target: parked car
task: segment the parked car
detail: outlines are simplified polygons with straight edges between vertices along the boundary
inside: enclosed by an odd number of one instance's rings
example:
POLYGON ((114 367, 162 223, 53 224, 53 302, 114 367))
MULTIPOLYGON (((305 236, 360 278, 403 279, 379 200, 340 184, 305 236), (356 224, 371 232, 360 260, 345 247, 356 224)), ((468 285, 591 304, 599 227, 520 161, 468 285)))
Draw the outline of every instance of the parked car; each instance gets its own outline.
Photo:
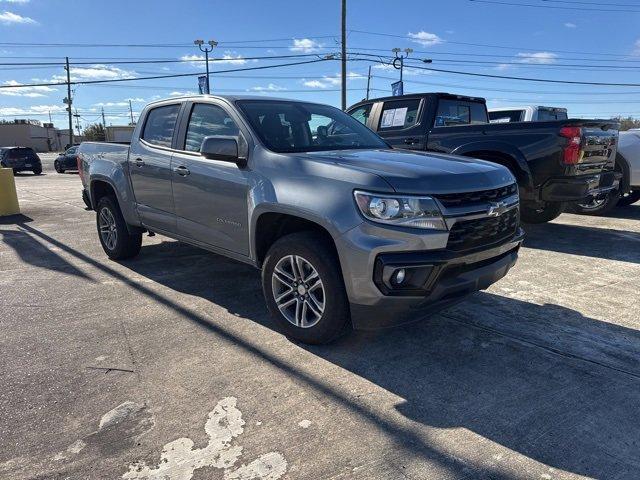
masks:
POLYGON ((623 174, 623 178, 621 182, 620 196, 618 204, 624 206, 630 205, 640 200, 640 129, 633 129, 628 131, 620 132, 617 163, 621 165, 623 174))
POLYGON ((494 108, 488 110, 490 123, 501 123, 524 122, 538 121, 567 120, 568 118, 567 108, 529 105, 531 106, 494 108))
POLYGON ((40 175, 42 172, 42 166, 40 158, 32 148, 19 146, 11 146, 9 147, 0 147, 0 166, 3 168, 12 168, 15 173, 25 171, 31 171, 36 175, 40 175))
POLYGON ((60 153, 54 162, 54 167, 57 173, 64 173, 68 170, 78 170, 77 161, 77 152, 78 146, 73 146, 65 151, 60 153))
POLYGON ((368 329, 417 320, 501 279, 514 264, 524 234, 519 225, 517 184, 507 168, 493 163, 456 156, 393 150, 376 134, 337 108, 314 103, 246 97, 195 96, 155 102, 144 108, 130 146, 85 141, 79 147, 81 180, 96 215, 99 238, 106 255, 116 260, 138 255, 143 231, 156 232, 261 268, 263 293, 272 316, 286 334, 307 343, 327 343, 350 327, 368 329))
POLYGON ((442 93, 424 93, 362 101, 349 108, 347 112, 383 137, 388 143, 397 148, 457 154, 491 161, 506 166, 517 178, 520 191, 522 220, 529 223, 549 222, 560 214, 568 202, 588 202, 591 198, 605 197, 609 191, 616 189, 619 181, 614 169, 618 123, 612 120, 580 120, 576 119, 510 124, 489 124, 485 99, 442 93))

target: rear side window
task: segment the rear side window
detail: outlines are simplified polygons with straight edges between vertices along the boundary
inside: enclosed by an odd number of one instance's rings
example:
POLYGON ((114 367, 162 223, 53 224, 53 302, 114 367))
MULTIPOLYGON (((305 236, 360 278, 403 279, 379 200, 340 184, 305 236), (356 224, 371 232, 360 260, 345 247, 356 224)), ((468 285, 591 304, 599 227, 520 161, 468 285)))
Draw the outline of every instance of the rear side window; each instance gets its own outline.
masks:
POLYGON ((372 109, 372 104, 366 104, 368 105, 363 105, 352 110, 348 113, 354 118, 364 125, 367 125, 367 122, 370 115, 371 107, 372 109))
POLYGON ((451 126, 455 126, 473 124, 483 124, 487 123, 487 117, 485 104, 473 102, 463 102, 456 100, 443 99, 439 101, 438 108, 434 124, 435 127, 451 126))
POLYGON ((411 127, 417 124, 420 104, 420 99, 406 99, 408 100, 389 101, 384 103, 378 129, 381 131, 399 130, 411 127))
POLYGON ((218 135, 229 136, 239 136, 239 130, 236 124, 230 116, 226 113, 224 109, 216 105, 208 104, 195 104, 191 114, 187 130, 184 149, 188 151, 192 151, 199 152, 203 141, 206 136, 214 136, 218 135))
POLYGON ((17 148, 9 150, 8 158, 14 159, 21 158, 35 158, 36 156, 35 151, 30 148, 17 148))
POLYGON ((538 109, 538 121, 566 120, 568 117, 566 111, 559 110, 545 109, 538 109))
POLYGON ((505 123, 518 122, 522 121, 524 110, 510 110, 508 111, 499 111, 489 112, 489 118, 492 123, 505 123))
POLYGON ((179 104, 174 104, 155 108, 149 111, 145 125, 142 137, 146 142, 160 146, 171 147, 172 139, 180 106, 179 104))

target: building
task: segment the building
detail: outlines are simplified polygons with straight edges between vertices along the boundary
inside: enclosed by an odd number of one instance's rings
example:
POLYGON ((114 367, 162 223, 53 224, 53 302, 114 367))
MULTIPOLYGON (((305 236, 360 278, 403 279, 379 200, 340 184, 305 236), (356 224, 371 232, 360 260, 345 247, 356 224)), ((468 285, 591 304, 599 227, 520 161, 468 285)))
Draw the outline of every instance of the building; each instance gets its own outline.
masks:
POLYGON ((33 120, 15 120, 12 122, 0 123, 0 146, 13 146, 13 145, 30 147, 38 152, 61 151, 61 146, 57 131, 50 123, 41 124, 40 122, 33 120))

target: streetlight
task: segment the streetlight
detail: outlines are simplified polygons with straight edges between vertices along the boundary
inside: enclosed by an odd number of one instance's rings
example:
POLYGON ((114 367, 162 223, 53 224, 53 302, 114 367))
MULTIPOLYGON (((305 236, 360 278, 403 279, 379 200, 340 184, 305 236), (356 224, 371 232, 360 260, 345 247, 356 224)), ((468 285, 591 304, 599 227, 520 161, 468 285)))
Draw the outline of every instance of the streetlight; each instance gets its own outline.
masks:
POLYGON ((206 71, 206 93, 208 94, 210 93, 209 70, 209 59, 208 55, 218 44, 218 42, 210 39, 207 43, 208 46, 205 46, 204 40, 198 39, 193 42, 201 51, 205 53, 206 71))
POLYGON ((404 81, 403 80, 403 73, 404 59, 408 57, 414 50, 410 48, 406 48, 403 50, 399 48, 395 48, 391 51, 396 55, 392 63, 395 68, 400 70, 400 82, 404 81), (405 55, 400 55, 400 51, 405 51, 405 55))

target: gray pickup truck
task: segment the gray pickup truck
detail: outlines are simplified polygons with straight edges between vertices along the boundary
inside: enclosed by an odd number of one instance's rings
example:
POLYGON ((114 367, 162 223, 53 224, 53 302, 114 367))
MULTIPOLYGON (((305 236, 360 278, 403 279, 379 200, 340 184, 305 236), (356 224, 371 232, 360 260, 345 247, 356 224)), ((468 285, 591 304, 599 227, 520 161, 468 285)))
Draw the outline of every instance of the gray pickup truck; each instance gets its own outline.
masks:
POLYGON ((508 168, 485 161, 449 155, 393 150, 376 134, 339 109, 315 103, 247 97, 194 96, 154 102, 144 108, 129 145, 83 142, 77 152, 86 201, 96 212, 99 239, 107 255, 114 260, 138 255, 144 231, 159 233, 261 268, 263 292, 270 312, 286 335, 308 343, 327 343, 350 328, 371 329, 420 319, 498 281, 514 265, 524 235, 519 224, 518 188, 508 168))

